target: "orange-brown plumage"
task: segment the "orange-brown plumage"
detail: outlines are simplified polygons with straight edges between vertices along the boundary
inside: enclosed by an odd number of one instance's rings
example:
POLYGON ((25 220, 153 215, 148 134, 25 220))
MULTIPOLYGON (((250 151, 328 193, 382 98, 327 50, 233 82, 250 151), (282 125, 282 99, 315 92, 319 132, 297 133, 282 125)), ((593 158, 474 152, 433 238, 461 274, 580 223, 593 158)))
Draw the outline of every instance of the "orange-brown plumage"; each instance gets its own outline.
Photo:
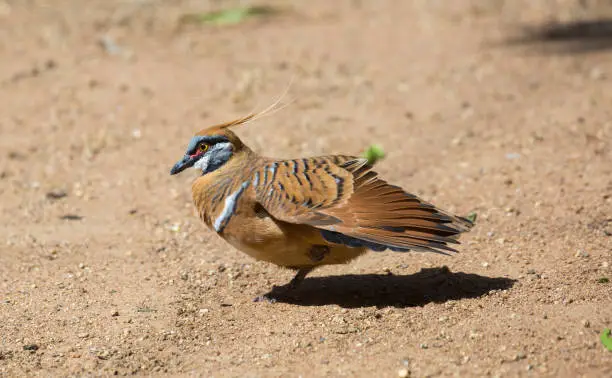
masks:
POLYGON ((280 160, 262 157, 252 151, 228 128, 247 122, 255 116, 250 116, 202 130, 191 140, 186 156, 172 170, 173 174, 193 165, 204 173, 193 182, 192 191, 194 203, 204 223, 235 247, 257 259, 298 270, 298 274, 290 286, 294 286, 310 271, 320 265, 345 263, 364 253, 369 249, 377 251, 388 249, 396 251, 412 250, 437 252, 454 251, 448 244, 458 244, 457 236, 473 227, 472 223, 465 219, 444 212, 397 187, 381 180, 364 159, 340 155, 288 160, 280 160))

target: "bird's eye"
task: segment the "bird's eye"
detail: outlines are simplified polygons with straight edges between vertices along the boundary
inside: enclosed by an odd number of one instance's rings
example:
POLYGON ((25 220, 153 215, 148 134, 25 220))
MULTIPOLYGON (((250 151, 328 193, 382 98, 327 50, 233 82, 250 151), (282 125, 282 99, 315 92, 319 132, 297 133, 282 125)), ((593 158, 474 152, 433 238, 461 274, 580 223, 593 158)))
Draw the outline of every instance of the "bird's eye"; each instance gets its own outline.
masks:
POLYGON ((209 145, 205 143, 201 143, 203 144, 200 144, 198 148, 199 152, 206 152, 208 150, 209 146, 209 145))

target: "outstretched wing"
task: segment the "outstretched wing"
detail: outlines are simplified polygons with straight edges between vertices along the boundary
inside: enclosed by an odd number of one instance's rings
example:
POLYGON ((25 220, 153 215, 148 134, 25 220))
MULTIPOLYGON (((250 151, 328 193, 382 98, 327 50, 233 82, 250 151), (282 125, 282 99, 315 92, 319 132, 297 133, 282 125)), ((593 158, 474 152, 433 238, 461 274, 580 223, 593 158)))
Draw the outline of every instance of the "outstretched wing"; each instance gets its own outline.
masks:
POLYGON ((466 219, 446 213, 397 187, 380 179, 366 160, 347 156, 324 156, 326 157, 270 162, 254 173, 253 184, 256 191, 257 200, 272 217, 285 222, 310 225, 322 230, 322 236, 330 242, 379 250, 390 249, 399 251, 414 250, 424 250, 438 252, 445 250, 455 251, 446 244, 457 243, 457 235, 472 228, 472 223, 466 219))

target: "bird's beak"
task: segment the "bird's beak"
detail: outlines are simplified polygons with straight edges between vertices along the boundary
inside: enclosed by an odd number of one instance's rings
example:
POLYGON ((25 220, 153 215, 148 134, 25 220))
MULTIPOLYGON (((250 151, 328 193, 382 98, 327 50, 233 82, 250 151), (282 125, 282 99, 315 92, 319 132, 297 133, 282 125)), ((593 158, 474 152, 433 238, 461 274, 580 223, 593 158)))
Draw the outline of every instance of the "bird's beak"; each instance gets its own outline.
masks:
POLYGON ((181 172, 182 171, 193 166, 197 160, 195 156, 192 156, 186 155, 179 161, 173 166, 170 172, 170 175, 174 175, 181 172))

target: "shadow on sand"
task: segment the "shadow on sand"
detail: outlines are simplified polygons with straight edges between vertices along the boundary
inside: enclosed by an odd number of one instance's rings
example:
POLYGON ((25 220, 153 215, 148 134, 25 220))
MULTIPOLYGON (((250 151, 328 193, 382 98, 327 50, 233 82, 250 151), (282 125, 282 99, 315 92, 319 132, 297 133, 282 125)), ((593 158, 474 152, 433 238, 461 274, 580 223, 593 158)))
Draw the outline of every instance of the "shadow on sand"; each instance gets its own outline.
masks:
POLYGON ((298 289, 285 297, 276 297, 278 302, 307 306, 320 306, 334 304, 347 308, 366 307, 370 306, 385 307, 389 306, 402 307, 422 306, 432 302, 441 303, 451 300, 479 297, 493 290, 507 289, 513 286, 516 280, 502 277, 489 277, 459 272, 455 273, 445 267, 423 269, 419 272, 411 275, 385 275, 377 274, 316 277, 307 278, 298 289))
POLYGON ((511 45, 539 45, 544 53, 578 54, 602 51, 612 49, 612 19, 603 18, 594 20, 585 21, 563 22, 547 23, 536 27, 524 28, 522 36, 506 41, 511 45))

